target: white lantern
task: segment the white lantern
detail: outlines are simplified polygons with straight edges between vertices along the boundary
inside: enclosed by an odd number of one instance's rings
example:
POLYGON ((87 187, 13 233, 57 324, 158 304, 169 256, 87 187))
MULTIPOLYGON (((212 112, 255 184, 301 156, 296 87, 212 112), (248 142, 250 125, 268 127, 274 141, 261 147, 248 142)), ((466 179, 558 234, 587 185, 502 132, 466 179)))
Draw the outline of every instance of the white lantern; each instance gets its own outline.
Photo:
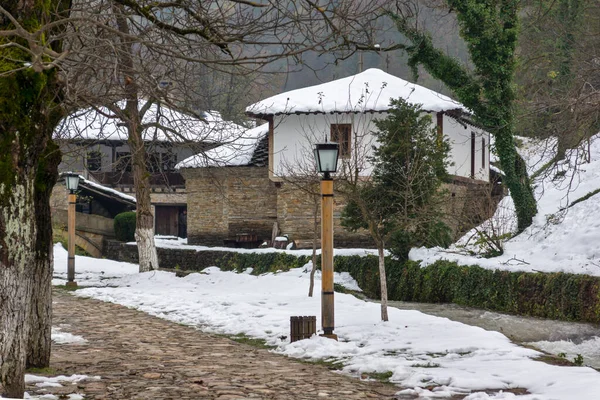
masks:
POLYGON ((67 189, 71 192, 69 193, 73 193, 78 189, 79 179, 80 179, 78 174, 71 173, 67 173, 65 178, 66 184, 67 189))
POLYGON ((330 173, 335 173, 337 170, 339 147, 338 143, 330 142, 326 143, 320 143, 315 145, 314 153, 317 167, 317 171, 324 174, 325 178, 329 178, 330 173))

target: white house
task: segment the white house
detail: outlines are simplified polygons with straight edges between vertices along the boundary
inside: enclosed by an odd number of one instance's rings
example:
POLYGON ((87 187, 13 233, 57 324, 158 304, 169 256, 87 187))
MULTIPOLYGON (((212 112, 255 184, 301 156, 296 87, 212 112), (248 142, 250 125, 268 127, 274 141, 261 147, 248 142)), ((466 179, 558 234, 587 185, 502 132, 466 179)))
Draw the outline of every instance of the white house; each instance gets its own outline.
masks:
POLYGON ((361 175, 369 175, 371 169, 366 158, 371 152, 374 141, 372 133, 376 128, 372 120, 385 118, 392 99, 402 98, 411 103, 420 105, 425 112, 429 113, 439 132, 448 138, 451 146, 450 159, 452 164, 448 172, 454 176, 484 182, 489 182, 489 152, 490 134, 469 122, 470 113, 463 105, 446 96, 416 84, 411 83, 377 69, 368 69, 362 73, 330 82, 283 93, 266 99, 247 107, 246 111, 248 115, 269 121, 269 167, 271 179, 278 180, 311 158, 313 144, 324 140, 340 142, 340 154, 344 163, 360 170, 361 175))
MULTIPOLYGON (((177 167, 186 180, 188 216, 188 243, 195 244, 251 246, 271 238, 274 226, 302 246, 311 246, 314 235, 315 198, 291 182, 299 175, 315 173, 313 150, 314 143, 328 141, 340 142, 342 168, 358 169, 361 176, 368 176, 372 169, 367 160, 375 140, 373 119, 386 117, 392 99, 402 98, 412 103, 421 104, 422 109, 432 117, 432 122, 451 144, 449 173, 455 178, 447 186, 449 195, 444 212, 457 218, 451 224, 454 232, 459 233, 478 221, 472 218, 466 224, 459 220, 466 213, 485 219, 489 217, 489 196, 483 196, 489 181, 489 134, 470 122, 468 109, 448 97, 375 69, 370 69, 357 75, 273 96, 248 107, 246 114, 269 122, 246 132, 235 140, 180 162, 177 167)), ((334 228, 337 247, 365 246, 371 241, 367 231, 347 232, 340 224, 340 213, 345 203, 343 198, 335 197, 334 228)))

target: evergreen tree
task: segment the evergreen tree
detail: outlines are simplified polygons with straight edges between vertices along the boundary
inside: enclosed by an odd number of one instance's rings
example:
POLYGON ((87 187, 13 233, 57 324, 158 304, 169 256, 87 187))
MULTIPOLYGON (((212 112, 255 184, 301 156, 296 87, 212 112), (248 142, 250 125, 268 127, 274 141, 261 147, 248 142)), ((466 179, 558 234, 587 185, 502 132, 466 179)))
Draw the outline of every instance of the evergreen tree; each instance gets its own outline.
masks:
POLYGON ((387 321, 387 289, 384 259, 384 247, 389 245, 398 250, 396 255, 405 259, 411 246, 421 244, 426 240, 431 226, 437 226, 440 214, 436 209, 441 184, 447 175, 446 168, 449 145, 438 133, 432 123, 431 115, 423 113, 419 105, 411 105, 402 99, 392 101, 392 107, 387 118, 374 122, 378 130, 374 134, 378 144, 369 160, 373 167, 372 179, 356 184, 349 193, 348 204, 342 213, 342 225, 351 230, 368 229, 378 248, 382 307, 382 320, 387 321))

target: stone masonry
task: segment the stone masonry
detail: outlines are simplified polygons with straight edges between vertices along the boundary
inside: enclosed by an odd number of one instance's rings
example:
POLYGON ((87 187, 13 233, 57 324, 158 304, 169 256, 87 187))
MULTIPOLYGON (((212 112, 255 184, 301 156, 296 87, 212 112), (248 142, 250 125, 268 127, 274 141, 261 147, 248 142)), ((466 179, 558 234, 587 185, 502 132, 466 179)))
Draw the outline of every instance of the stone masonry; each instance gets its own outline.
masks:
POLYGON ((257 235, 260 240, 270 238, 273 225, 277 218, 277 203, 275 183, 268 179, 267 167, 228 167, 226 168, 207 168, 185 169, 181 171, 186 179, 187 200, 188 208, 188 243, 193 244, 222 245, 226 239, 235 239, 237 235, 246 234, 257 235))
MULTIPOLYGON (((314 219, 315 207, 313 195, 308 191, 288 182, 274 182, 269 179, 267 167, 240 167, 183 169, 182 174, 186 179, 186 188, 188 195, 188 244, 223 245, 224 240, 234 240, 238 234, 248 234, 257 235, 259 240, 270 240, 274 222, 278 223, 280 234, 286 234, 302 247, 311 247, 314 229, 314 219)), ((335 200, 334 220, 335 238, 335 245, 341 247, 364 246, 372 241, 366 232, 354 233, 348 232, 341 226, 340 217, 344 204, 339 195, 335 200)), ((320 206, 316 210, 320 226, 320 206)), ((320 205, 320 196, 316 198, 320 205)))
MULTIPOLYGON (((281 234, 286 234, 301 248, 311 247, 314 234, 314 213, 318 215, 318 227, 320 227, 320 200, 318 184, 311 188, 302 187, 290 182, 274 182, 269 179, 267 167, 238 167, 183 169, 182 173, 186 179, 188 214, 188 244, 223 245, 226 240, 235 241, 240 234, 256 235, 259 241, 271 239, 273 224, 277 222, 281 234), (315 198, 313 193, 317 193, 315 209, 315 198)), ((491 196, 490 185, 475 181, 458 179, 450 183, 445 184, 442 189, 448 194, 443 206, 445 215, 444 222, 449 226, 456 237, 461 235, 493 214, 496 205, 501 196, 491 196)), ((346 231, 341 225, 341 213, 345 204, 341 193, 336 189, 334 216, 335 247, 373 247, 373 241, 365 230, 354 233, 346 231)))

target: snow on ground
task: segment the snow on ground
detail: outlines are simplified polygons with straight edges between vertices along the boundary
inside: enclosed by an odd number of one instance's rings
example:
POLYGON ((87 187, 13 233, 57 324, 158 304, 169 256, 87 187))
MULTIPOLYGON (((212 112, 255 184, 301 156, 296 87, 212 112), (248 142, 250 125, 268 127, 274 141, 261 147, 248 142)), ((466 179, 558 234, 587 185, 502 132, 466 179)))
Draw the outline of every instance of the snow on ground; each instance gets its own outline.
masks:
MULTIPOLYGON (((157 235, 155 238, 156 247, 169 248, 190 249, 198 251, 205 251, 209 250, 216 251, 225 251, 243 253, 262 253, 279 252, 291 254, 297 256, 312 256, 312 249, 292 250, 287 249, 263 248, 249 249, 225 247, 212 247, 196 245, 187 245, 187 239, 178 238, 173 236, 165 236, 157 235)), ((362 256, 369 255, 377 255, 377 249, 362 249, 356 248, 354 249, 334 249, 334 255, 345 255, 343 256, 358 255, 362 256)), ((135 241, 127 244, 135 245, 135 241)), ((320 254, 320 249, 318 249, 316 254, 320 254)))
MULTIPOLYGON (((128 273, 132 265, 122 263, 125 271, 116 271, 112 261, 79 257, 76 265, 85 264, 89 275, 104 271, 111 279, 111 286, 84 288, 72 293, 79 296, 90 297, 125 305, 165 319, 197 327, 206 331, 234 335, 242 334, 261 339, 276 347, 276 352, 299 358, 323 359, 343 362, 343 372, 359 375, 372 372, 392 372, 391 381, 424 398, 441 398, 456 394, 472 393, 470 399, 508 399, 516 397, 509 393, 490 395, 476 392, 492 389, 497 391, 525 387, 532 395, 518 396, 521 400, 572 400, 600 398, 599 373, 588 367, 559 367, 531 360, 541 353, 512 344, 504 335, 410 310, 389 309, 390 322, 383 323, 379 319, 380 306, 345 294, 336 293, 336 332, 340 338, 339 342, 317 336, 290 344, 288 340, 290 315, 316 315, 320 320, 320 296, 307 297, 309 268, 299 268, 286 272, 257 276, 220 271, 216 266, 180 279, 168 272, 128 273)), ((62 275, 67 268, 57 256, 56 271, 62 275)), ((59 254, 65 250, 57 245, 54 252, 59 254)), ((89 281, 104 282, 90 277, 89 281)), ((316 287, 320 287, 318 275, 316 287)))
POLYGON ((585 355, 584 362, 589 357, 600 357, 600 338, 596 336, 580 342, 575 342, 570 340, 550 341, 542 341, 527 343, 530 345, 549 353, 562 356, 571 361, 575 360, 579 355, 585 355))
MULTIPOLYGON (((535 181, 535 190, 538 201, 538 212, 531 227, 505 243, 505 250, 502 256, 491 258, 479 258, 459 253, 464 253, 464 244, 470 251, 478 251, 473 242, 476 237, 475 231, 471 231, 450 249, 413 249, 409 257, 414 260, 423 260, 425 266, 439 259, 453 260, 465 265, 477 264, 485 268, 518 271, 538 271, 549 272, 560 271, 600 276, 600 248, 596 245, 600 239, 600 219, 595 217, 600 214, 600 194, 587 201, 580 202, 565 210, 566 206, 590 192, 600 188, 600 138, 596 135, 591 144, 591 162, 573 167, 582 156, 582 151, 573 151, 567 159, 549 173, 541 176, 535 181)), ((520 150, 528 164, 530 174, 537 170, 552 157, 553 142, 541 142, 526 140, 524 148, 520 150)), ((509 196, 502 200, 494 218, 482 226, 493 225, 500 234, 507 233, 515 230, 516 226, 512 201, 509 196)))
POLYGON ((59 344, 82 344, 88 341, 81 336, 72 334, 68 332, 64 332, 63 329, 69 326, 62 326, 60 327, 52 327, 51 334, 51 338, 52 342, 59 344))
MULTIPOLYGON (((84 257, 75 255, 75 271, 76 273, 75 280, 79 286, 108 286, 112 284, 111 281, 117 278, 130 274, 136 274, 139 270, 139 266, 135 264, 104 259, 100 260, 88 257, 84 257)), ((60 243, 54 244, 54 266, 55 264, 53 285, 62 285, 66 283, 67 279, 67 270, 68 252, 60 243)))
MULTIPOLYGON (((66 376, 62 375, 54 377, 36 376, 37 375, 25 374, 25 384, 35 384, 35 386, 39 388, 52 387, 61 387, 67 385, 75 385, 79 382, 86 380, 100 380, 99 376, 76 375, 66 376)), ((82 400, 85 398, 83 395, 74 393, 63 396, 58 396, 51 394, 31 395, 26 392, 24 398, 24 399, 41 400, 57 400, 61 399, 72 400, 82 400)), ((0 396, 0 399, 12 400, 11 399, 0 396)))

